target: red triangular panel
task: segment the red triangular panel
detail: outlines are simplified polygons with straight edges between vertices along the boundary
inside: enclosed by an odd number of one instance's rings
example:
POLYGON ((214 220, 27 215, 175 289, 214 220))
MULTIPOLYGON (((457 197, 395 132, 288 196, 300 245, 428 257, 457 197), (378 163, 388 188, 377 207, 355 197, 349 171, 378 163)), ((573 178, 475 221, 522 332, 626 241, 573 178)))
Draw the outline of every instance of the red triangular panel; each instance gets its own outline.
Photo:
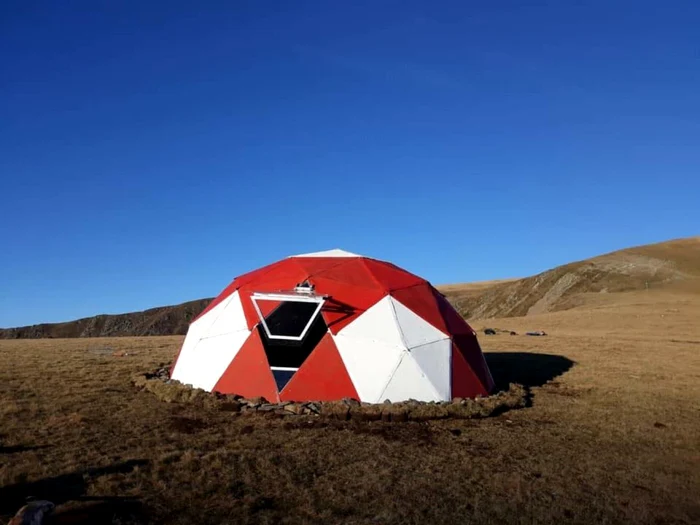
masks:
POLYGON ((282 401, 326 401, 335 400, 347 397, 359 400, 359 396, 350 378, 340 355, 330 334, 326 334, 281 392, 280 397, 282 401))
POLYGON ((363 258, 362 261, 372 275, 375 281, 379 282, 386 290, 395 290, 421 284, 427 281, 417 276, 386 262, 363 258))
POLYGON ((461 334, 453 336, 453 352, 457 351, 461 353, 473 372, 487 391, 489 392, 494 388, 494 383, 476 336, 472 333, 468 334, 461 334))
POLYGON ((478 395, 485 396, 489 394, 472 370, 461 352, 460 352, 453 343, 452 360, 452 397, 472 398, 478 395))
POLYGON ((269 292, 278 291, 282 289, 288 290, 293 289, 295 285, 303 281, 308 277, 308 273, 292 259, 287 259, 268 271, 247 281, 243 286, 259 292, 269 292))
POLYGON ((309 276, 313 276, 321 272, 326 271, 334 267, 345 263, 348 259, 341 257, 334 258, 324 257, 297 257, 293 259, 309 276))
POLYGON ((246 273, 235 278, 222 292, 217 295, 203 311, 194 319, 190 322, 193 322, 203 316, 242 286, 243 286, 250 281, 263 275, 286 261, 279 261, 246 273))
POLYGON ((379 289, 384 292, 387 290, 377 281, 373 277, 371 273, 361 258, 347 259, 344 263, 316 273, 313 277, 341 282, 341 283, 362 289, 379 289))
POLYGON ((387 294, 381 288, 370 288, 360 287, 334 280, 327 279, 320 277, 314 277, 308 280, 316 286, 316 293, 330 296, 322 308, 321 313, 327 325, 333 334, 337 334, 339 330, 348 324, 387 294))
POLYGON ((266 300, 258 300, 257 303, 264 318, 266 318, 276 309, 282 304, 282 301, 274 300, 276 301, 266 300))
POLYGON ((392 297, 434 326, 436 328, 446 334, 450 335, 451 333, 438 305, 434 291, 430 284, 425 283, 391 292, 392 297))
POLYGON ((258 331, 254 329, 213 389, 224 394, 237 394, 249 398, 261 396, 272 402, 278 402, 279 400, 276 384, 265 353, 258 331))
POLYGON ((239 286, 243 286, 252 281, 259 278, 274 269, 286 263, 285 259, 276 262, 246 273, 236 278, 238 282, 239 286))
POLYGON ((449 301, 436 290, 433 289, 437 304, 451 334, 472 334, 474 331, 468 323, 456 310, 449 301))

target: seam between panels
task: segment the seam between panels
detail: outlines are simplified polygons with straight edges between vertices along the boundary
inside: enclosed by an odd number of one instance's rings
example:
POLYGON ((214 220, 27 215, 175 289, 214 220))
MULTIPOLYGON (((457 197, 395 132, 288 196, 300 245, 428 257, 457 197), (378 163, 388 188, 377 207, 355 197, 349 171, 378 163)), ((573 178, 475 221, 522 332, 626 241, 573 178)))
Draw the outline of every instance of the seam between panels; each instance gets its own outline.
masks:
POLYGON ((237 290, 227 298, 228 302, 224 307, 219 314, 214 320, 209 327, 209 331, 229 307, 232 301, 233 295, 238 294, 238 298, 245 323, 246 328, 238 330, 234 330, 213 336, 203 337, 199 339, 209 339, 213 337, 217 337, 220 335, 225 335, 236 332, 245 330, 251 332, 247 327, 247 320, 245 317, 245 313, 242 307, 242 302, 239 291, 237 290))
POLYGON ((400 323, 398 317, 394 303, 394 299, 391 295, 387 295, 389 303, 390 303, 391 309, 396 326, 399 332, 400 338, 403 345, 406 350, 410 350, 404 332, 400 323))
MULTIPOLYGON (((410 308, 392 294, 396 291, 405 290, 419 286, 421 286, 426 283, 420 283, 418 284, 404 287, 390 291, 389 294, 392 298, 403 306, 411 312, 415 313, 415 311, 410 308)), ((450 334, 445 333, 442 329, 439 328, 433 323, 416 314, 416 315, 422 319, 428 324, 447 337, 450 337, 450 334)), ((434 306, 437 308, 442 318, 442 314, 439 310, 440 306, 434 298, 434 306)), ((429 283, 427 284, 432 287, 429 283)), ((435 290, 434 286, 432 289, 435 290)))
MULTIPOLYGON (((432 389, 435 395, 437 400, 442 400, 442 397, 431 379, 423 370, 411 354, 409 349, 408 353, 410 357, 414 362, 414 364, 428 383, 432 389)), ((418 346, 413 348, 419 348, 418 346)), ((431 342, 427 344, 432 344, 431 342)), ((423 346, 425 345, 420 345, 423 346)))
POLYGON ((451 400, 452 392, 452 372, 451 374, 452 366, 452 338, 448 336, 447 337, 416 346, 408 349, 408 353, 415 362, 416 365, 431 386, 437 398, 441 400, 443 399, 438 389, 430 378, 423 370, 411 354, 412 350, 421 348, 425 346, 445 341, 449 341, 448 365, 449 375, 449 395, 451 400))
POLYGON ((221 337, 228 336, 241 332, 246 332, 249 337, 252 332, 253 331, 246 328, 243 329, 237 330, 233 330, 223 333, 212 336, 204 337, 200 338, 200 341, 205 340, 213 339, 221 337))
POLYGON ((224 289, 220 291, 204 309, 200 314, 198 314, 190 324, 198 321, 203 318, 206 314, 210 312, 232 296, 235 293, 240 289, 240 285, 234 289, 231 293, 227 295, 216 304, 214 306, 210 306, 218 299, 218 297, 222 294, 231 286, 234 284, 237 278, 234 278, 224 289))
MULTIPOLYGON (((378 403, 381 396, 385 391, 399 366, 403 358, 404 354, 409 353, 406 349, 399 346, 383 343, 379 340, 365 339, 366 341, 379 343, 387 348, 393 348, 399 350, 399 355, 395 362, 392 366, 388 375, 383 385, 380 395, 373 400, 375 401, 367 400, 367 402, 374 403, 378 403)), ((338 343, 338 338, 343 338, 363 342, 362 338, 351 337, 338 334, 334 335, 331 333, 332 337, 342 361, 357 392, 357 385, 343 356, 343 354, 340 350, 340 346, 338 343)), ((361 396, 359 392, 357 394, 361 396)))
MULTIPOLYGON (((400 291, 419 286, 422 286, 427 285, 432 288, 435 289, 433 285, 428 281, 424 279, 421 281, 423 282, 419 282, 412 284, 389 289, 391 295, 394 292, 400 291)), ((422 278, 416 276, 420 279, 422 279, 422 278)))
POLYGON ((401 353, 386 382, 382 390, 380 395, 375 402, 380 403, 382 402, 381 398, 384 396, 386 391, 388 387, 395 375, 404 358, 410 353, 405 348, 401 349, 401 353))
MULTIPOLYGON (((322 270, 314 272, 308 272, 308 278, 310 279, 316 277, 322 277, 322 275, 318 275, 326 271, 333 269, 349 261, 343 259, 350 259, 348 258, 343 258, 339 257, 340 261, 322 270)), ((303 266, 300 262, 295 261, 295 263, 299 265, 299 267, 306 271, 303 266)), ((298 259, 298 257, 291 257, 291 259, 298 259)))
POLYGON ((370 276, 372 280, 376 285, 378 287, 389 294, 391 290, 381 283, 375 276, 371 268, 367 265, 366 260, 367 258, 362 257, 360 260, 363 266, 367 272, 370 276))
POLYGON ((234 294, 238 292, 238 290, 234 290, 231 294, 226 297, 205 314, 197 318, 194 322, 200 321, 206 314, 210 314, 213 310, 223 305, 223 307, 218 314, 214 319, 209 326, 207 330, 211 328, 216 322, 223 313, 228 307, 234 294))
MULTIPOLYGON (((239 347, 235 351, 231 359, 223 368, 220 374, 212 386, 210 391, 214 391, 214 389, 223 376, 228 370, 232 363, 235 359, 245 343, 246 343, 250 334, 250 332, 247 337, 243 339, 239 347)), ((241 332, 243 331, 238 331, 241 332)), ((237 332, 232 332, 235 333, 237 332)))
POLYGON ((341 360, 349 378, 356 392, 360 398, 362 397, 358 390, 355 380, 345 359, 338 343, 338 338, 346 337, 339 334, 333 334, 329 327, 328 332, 331 336, 332 341, 341 360))
POLYGON ((405 346, 409 351, 413 348, 418 348, 427 344, 430 344, 437 341, 440 341, 446 338, 450 338, 450 336, 422 317, 414 312, 414 311, 393 296, 389 295, 390 299, 391 297, 392 308, 397 325, 401 334, 402 340, 405 346), (396 302, 418 317, 424 322, 444 336, 424 343, 411 347, 409 347, 400 322, 399 322, 395 307, 394 302, 396 302))
POLYGON ((419 349, 425 346, 433 344, 439 342, 452 339, 450 336, 446 335, 445 336, 439 339, 437 339, 408 348, 409 354, 412 350, 416 349, 419 349))

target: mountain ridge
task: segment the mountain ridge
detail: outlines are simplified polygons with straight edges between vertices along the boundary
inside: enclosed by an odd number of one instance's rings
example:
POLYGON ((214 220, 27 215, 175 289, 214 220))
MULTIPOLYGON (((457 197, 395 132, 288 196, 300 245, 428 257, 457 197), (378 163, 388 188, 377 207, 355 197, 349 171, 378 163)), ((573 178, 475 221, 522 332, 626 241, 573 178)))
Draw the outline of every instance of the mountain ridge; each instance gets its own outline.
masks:
MULTIPOLYGON (((530 277, 461 284, 436 286, 465 318, 472 319, 525 316, 574 308, 585 304, 588 294, 617 293, 636 290, 666 288, 680 285, 686 290, 700 292, 700 236, 628 248, 559 266, 530 277)), ((105 314, 59 323, 45 323, 13 328, 0 329, 0 339, 105 337, 112 336, 184 335, 190 322, 208 305, 212 298, 203 298, 175 305, 151 308, 143 311, 119 314, 105 314)))

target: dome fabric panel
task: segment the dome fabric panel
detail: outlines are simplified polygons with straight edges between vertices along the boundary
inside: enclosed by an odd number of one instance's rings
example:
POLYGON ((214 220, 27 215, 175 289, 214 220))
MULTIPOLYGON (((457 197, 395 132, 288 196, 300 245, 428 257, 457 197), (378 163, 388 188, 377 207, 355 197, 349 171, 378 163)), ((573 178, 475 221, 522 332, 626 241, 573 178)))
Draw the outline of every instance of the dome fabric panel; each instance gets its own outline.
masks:
POLYGON ((478 377, 471 368, 461 352, 453 344, 451 364, 452 393, 452 397, 471 398, 488 395, 488 391, 483 385, 478 377))
POLYGON ((446 320, 442 313, 438 304, 436 295, 438 292, 428 283, 424 283, 391 292, 391 296, 407 308, 445 334, 452 334, 446 320))
POLYGON ((494 382, 485 359, 481 351, 475 333, 469 334, 458 334, 453 337, 454 348, 462 354, 472 371, 476 376, 483 387, 484 391, 489 391, 494 387, 494 382))
POLYGON ((239 292, 235 291, 231 296, 221 303, 222 310, 206 333, 202 337, 213 337, 239 331, 248 331, 248 325, 243 310, 239 292))
POLYGON ((439 401, 442 399, 432 384, 427 378, 409 352, 403 352, 399 364, 379 399, 397 402, 412 399, 423 401, 439 401))
POLYGON ((248 338, 250 333, 246 330, 207 338, 202 338, 190 352, 181 354, 173 374, 172 378, 186 384, 209 391, 213 389, 226 368, 233 360, 243 344, 248 338))
POLYGON ((401 348, 406 348, 403 339, 397 320, 391 297, 386 296, 362 314, 355 320, 339 332, 339 335, 356 339, 361 341, 365 339, 368 343, 376 342, 401 348))
POLYGON ((224 371, 213 390, 223 393, 234 393, 250 398, 262 396, 269 401, 279 402, 279 395, 273 374, 268 363, 259 333, 256 329, 247 339, 240 350, 224 371))
POLYGON ((374 403, 381 402, 380 397, 398 366, 404 351, 401 347, 384 343, 376 340, 352 337, 339 333, 334 340, 347 371, 354 385, 359 396, 359 400, 374 403))
POLYGON ((451 390, 451 363, 452 341, 448 336, 443 339, 419 346, 411 348, 409 352, 417 364, 421 371, 434 387, 439 396, 440 400, 452 399, 451 390))
POLYGON ((313 399, 319 401, 330 401, 345 398, 358 399, 358 394, 343 362, 331 334, 327 333, 321 341, 280 393, 280 399, 292 401, 300 399, 313 399))
POLYGON ((402 337, 404 344, 407 348, 411 348, 423 345, 450 337, 446 333, 439 330, 421 317, 392 297, 387 297, 391 302, 402 337))
POLYGON ((380 284, 382 288, 391 291, 416 285, 426 283, 424 279, 412 274, 389 263, 366 258, 361 260, 364 265, 369 271, 376 282, 380 284))

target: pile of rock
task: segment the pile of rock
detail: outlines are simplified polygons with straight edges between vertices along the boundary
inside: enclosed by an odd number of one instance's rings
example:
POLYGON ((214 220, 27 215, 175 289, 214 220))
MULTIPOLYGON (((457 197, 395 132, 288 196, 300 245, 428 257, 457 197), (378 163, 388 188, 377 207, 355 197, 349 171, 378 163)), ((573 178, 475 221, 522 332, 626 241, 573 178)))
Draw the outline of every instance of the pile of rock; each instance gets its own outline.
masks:
POLYGON ((163 381, 170 381, 170 367, 168 366, 160 365, 154 372, 145 374, 146 379, 157 379, 163 381))
POLYGON ((133 378, 133 383, 137 388, 150 392, 163 401, 174 403, 191 403, 240 415, 266 415, 270 417, 307 416, 341 420, 386 421, 402 422, 407 421, 423 421, 452 418, 457 419, 469 419, 493 416, 512 409, 525 407, 527 392, 521 385, 511 384, 508 390, 484 398, 468 399, 456 398, 451 401, 439 402, 422 402, 414 400, 393 403, 388 400, 381 404, 363 403, 350 398, 329 402, 271 402, 262 397, 248 399, 238 395, 227 395, 190 387, 169 378, 169 367, 162 366, 152 373, 140 374, 133 378))

